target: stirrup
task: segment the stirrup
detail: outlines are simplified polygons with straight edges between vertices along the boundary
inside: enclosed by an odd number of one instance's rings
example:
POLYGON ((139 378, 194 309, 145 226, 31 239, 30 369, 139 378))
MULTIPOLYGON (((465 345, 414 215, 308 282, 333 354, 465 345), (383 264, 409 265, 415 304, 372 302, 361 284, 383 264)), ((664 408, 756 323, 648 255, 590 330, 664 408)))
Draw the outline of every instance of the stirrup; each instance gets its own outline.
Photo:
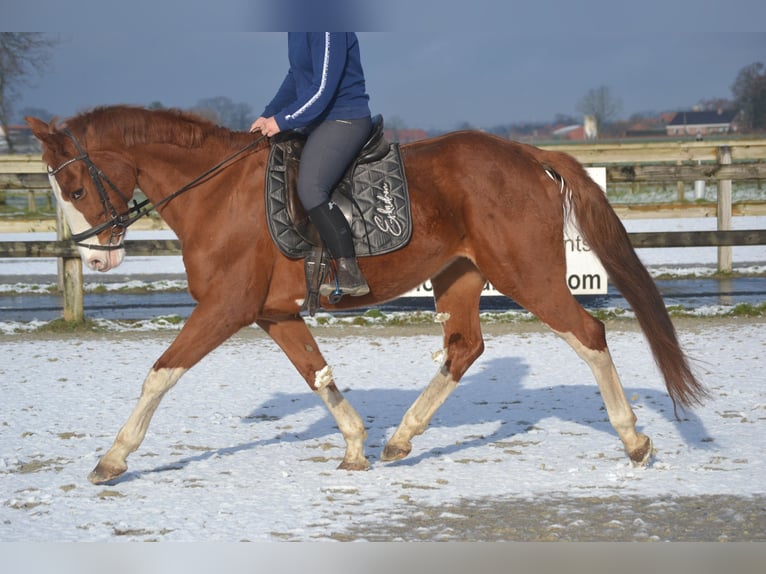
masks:
POLYGON ((319 288, 319 294, 327 296, 329 303, 333 305, 339 303, 343 296, 349 294, 341 289, 337 275, 334 269, 333 270, 332 284, 334 284, 334 289, 328 293, 326 288, 331 285, 330 282, 322 283, 319 288))
POLYGON ((333 281, 335 285, 335 289, 328 295, 328 300, 332 305, 339 303, 342 298, 345 294, 340 288, 338 280, 336 275, 333 276, 333 281))

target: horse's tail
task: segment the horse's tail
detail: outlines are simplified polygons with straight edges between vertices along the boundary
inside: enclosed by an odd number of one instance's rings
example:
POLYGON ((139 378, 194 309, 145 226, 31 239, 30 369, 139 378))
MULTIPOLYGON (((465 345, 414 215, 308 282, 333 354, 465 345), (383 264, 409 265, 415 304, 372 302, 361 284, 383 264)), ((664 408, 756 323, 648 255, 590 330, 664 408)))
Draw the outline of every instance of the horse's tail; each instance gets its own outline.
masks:
POLYGON ((631 306, 647 339, 656 362, 665 380, 667 390, 676 408, 678 404, 688 407, 700 404, 708 393, 696 378, 679 343, 676 332, 658 288, 633 248, 626 230, 601 189, 589 176, 579 162, 569 155, 559 152, 543 152, 539 160, 561 178, 563 210, 568 217, 574 215, 574 223, 584 239, 602 263, 613 283, 631 306))

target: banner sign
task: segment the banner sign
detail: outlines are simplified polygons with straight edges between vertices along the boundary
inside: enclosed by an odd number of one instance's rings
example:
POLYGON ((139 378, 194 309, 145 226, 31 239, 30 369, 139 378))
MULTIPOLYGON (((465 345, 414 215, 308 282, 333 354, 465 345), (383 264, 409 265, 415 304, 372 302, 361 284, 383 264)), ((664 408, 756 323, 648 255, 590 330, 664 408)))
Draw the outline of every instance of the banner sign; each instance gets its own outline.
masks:
MULTIPOLYGON (((564 231, 564 241, 566 252, 567 276, 567 283, 571 292, 576 295, 607 294, 607 274, 601 263, 591 250, 572 224, 568 223, 564 231)), ((606 192, 606 167, 589 167, 585 169, 594 181, 606 192)), ((429 281, 402 296, 406 297, 432 296, 432 288, 429 281)), ((491 285, 487 284, 482 294, 489 296, 503 296, 503 294, 495 290, 491 285)))

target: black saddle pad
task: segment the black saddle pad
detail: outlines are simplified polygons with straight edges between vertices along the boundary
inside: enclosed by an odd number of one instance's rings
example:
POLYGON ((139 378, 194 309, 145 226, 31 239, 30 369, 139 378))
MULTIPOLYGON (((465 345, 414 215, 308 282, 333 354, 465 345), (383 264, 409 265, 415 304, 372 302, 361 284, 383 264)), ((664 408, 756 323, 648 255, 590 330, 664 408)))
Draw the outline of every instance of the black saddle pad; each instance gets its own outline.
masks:
MULTIPOLYGON (((340 185, 331 196, 331 200, 339 206, 350 223, 357 256, 373 256, 391 252, 405 246, 410 240, 412 229, 409 195, 399 145, 392 144, 384 158, 368 163, 357 164, 352 171, 352 187, 340 185)), ((287 190, 285 170, 279 166, 285 152, 276 145, 272 145, 266 177, 266 211, 269 230, 273 240, 283 254, 291 258, 304 258, 310 254, 314 246, 297 231, 290 220, 287 207, 287 190)))

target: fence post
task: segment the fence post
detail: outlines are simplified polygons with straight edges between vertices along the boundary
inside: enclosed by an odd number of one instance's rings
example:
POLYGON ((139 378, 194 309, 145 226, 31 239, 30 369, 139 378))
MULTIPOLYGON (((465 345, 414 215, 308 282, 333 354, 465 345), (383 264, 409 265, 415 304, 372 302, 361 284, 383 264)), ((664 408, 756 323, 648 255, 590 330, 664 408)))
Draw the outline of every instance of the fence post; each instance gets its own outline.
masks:
MULTIPOLYGON (((685 199, 685 183, 681 180, 677 180, 677 200, 679 203, 683 203, 685 199)), ((676 163, 677 166, 681 166, 683 163, 680 159, 676 163)))
POLYGON ((27 201, 28 207, 28 212, 33 213, 37 212, 36 205, 35 193, 33 189, 30 189, 26 192, 28 193, 27 201))
MULTIPOLYGON (((84 294, 82 263, 81 257, 65 257, 58 259, 58 284, 63 297, 63 320, 69 322, 84 322, 84 294)), ((63 216, 60 207, 57 207, 57 238, 61 240, 71 238, 71 232, 63 216)))
MULTIPOLYGON (((717 217, 717 228, 719 231, 730 230, 732 226, 732 180, 720 180, 718 184, 717 217)), ((718 246, 718 271, 728 273, 732 271, 732 246, 718 246)), ((720 165, 730 165, 732 161, 731 148, 728 146, 722 146, 718 148, 718 160, 720 165)))

